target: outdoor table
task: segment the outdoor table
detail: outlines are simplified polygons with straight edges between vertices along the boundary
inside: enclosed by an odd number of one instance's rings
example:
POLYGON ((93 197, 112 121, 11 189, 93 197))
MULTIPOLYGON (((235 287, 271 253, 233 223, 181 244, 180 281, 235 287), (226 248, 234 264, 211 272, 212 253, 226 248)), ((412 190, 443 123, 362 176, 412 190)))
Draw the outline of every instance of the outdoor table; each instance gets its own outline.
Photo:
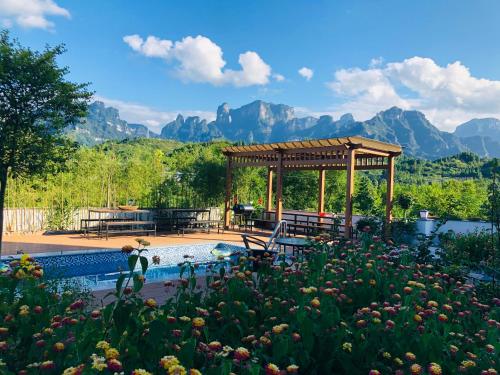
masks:
POLYGON ((296 254, 294 253, 297 252, 304 250, 307 245, 308 240, 304 238, 290 237, 278 237, 276 240, 276 244, 277 244, 284 247, 285 253, 286 251, 286 247, 288 246, 292 247, 292 254, 296 254))
POLYGON ((140 214, 149 213, 149 210, 129 210, 106 208, 98 208, 96 209, 88 209, 88 218, 81 221, 85 221, 85 228, 83 228, 83 233, 88 239, 91 232, 95 232, 100 238, 105 227, 106 222, 121 221, 138 221, 140 214), (93 231, 89 226, 90 222, 97 222, 97 226, 93 231), (92 218, 90 214, 97 214, 97 218, 92 218), (116 215, 122 215, 122 218, 117 218, 116 215), (111 217, 105 217, 109 214, 111 217), (102 217, 103 213, 105 216, 104 218, 102 217))

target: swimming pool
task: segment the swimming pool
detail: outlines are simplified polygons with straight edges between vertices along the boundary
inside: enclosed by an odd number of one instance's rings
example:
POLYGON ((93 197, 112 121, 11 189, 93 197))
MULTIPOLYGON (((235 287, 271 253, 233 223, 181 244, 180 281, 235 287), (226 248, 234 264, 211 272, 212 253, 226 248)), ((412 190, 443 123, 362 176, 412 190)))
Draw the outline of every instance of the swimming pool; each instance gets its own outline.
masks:
MULTIPOLYGON (((100 290, 114 288, 117 279, 122 271, 128 271, 127 255, 119 250, 93 250, 89 251, 67 252, 63 254, 37 254, 33 256, 38 263, 42 265, 46 278, 60 278, 76 282, 82 286, 94 290, 100 290)), ((149 262, 149 267, 145 275, 147 283, 179 278, 179 264, 187 260, 200 266, 196 273, 201 275, 205 273, 207 265, 214 262, 221 255, 228 257, 232 253, 244 251, 243 247, 225 243, 214 243, 212 244, 204 244, 173 246, 149 248, 143 255, 147 257, 149 262), (159 265, 154 265, 152 259, 156 255, 160 260, 159 265)))

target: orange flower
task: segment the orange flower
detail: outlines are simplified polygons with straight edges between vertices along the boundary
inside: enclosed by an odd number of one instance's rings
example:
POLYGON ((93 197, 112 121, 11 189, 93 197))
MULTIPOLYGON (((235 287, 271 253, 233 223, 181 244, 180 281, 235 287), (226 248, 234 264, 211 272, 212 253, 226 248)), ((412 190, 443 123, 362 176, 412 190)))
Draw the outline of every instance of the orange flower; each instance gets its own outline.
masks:
POLYGON ((438 320, 442 322, 446 322, 448 321, 448 317, 444 314, 439 314, 438 316, 438 320))
POLYGON ((280 369, 275 364, 271 363, 270 363, 265 367, 265 371, 266 375, 280 375, 280 369))
POLYGON ((319 308, 321 304, 320 305, 320 300, 317 298, 313 298, 315 299, 312 299, 310 303, 312 307, 317 308, 319 308))
POLYGON ((430 375, 440 375, 442 374, 442 370, 440 365, 436 363, 430 363, 428 370, 430 375))
POLYGON ((56 342, 53 347, 54 351, 58 352, 62 352, 65 348, 65 345, 61 342, 56 342))
POLYGON ((406 354, 405 352, 405 357, 408 361, 412 362, 416 360, 416 355, 411 352, 407 352, 406 354))
POLYGON ((414 364, 410 366, 410 371, 412 375, 418 375, 422 374, 422 366, 421 366, 418 364, 414 364))
POLYGON ((203 318, 199 317, 195 317, 194 319, 193 317, 192 323, 193 327, 197 328, 201 328, 205 326, 205 320, 203 318))
POLYGON ((242 347, 238 347, 235 351, 234 353, 234 357, 236 360, 243 361, 248 360, 250 357, 250 353, 246 348, 242 347))
POLYGON ((122 365, 120 361, 114 358, 110 359, 109 359, 107 363, 108 369, 113 372, 118 372, 122 371, 122 365))

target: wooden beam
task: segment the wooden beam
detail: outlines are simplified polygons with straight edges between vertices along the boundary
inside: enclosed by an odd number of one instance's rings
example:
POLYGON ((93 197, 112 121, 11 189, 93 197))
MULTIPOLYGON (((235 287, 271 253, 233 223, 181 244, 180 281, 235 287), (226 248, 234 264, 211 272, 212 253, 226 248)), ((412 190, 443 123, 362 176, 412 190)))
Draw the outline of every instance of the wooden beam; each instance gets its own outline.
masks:
POLYGON ((229 228, 231 217, 231 208, 232 210, 231 203, 232 181, 232 157, 227 155, 226 176, 225 197, 224 220, 224 226, 227 230, 229 228))
POLYGON ((348 154, 347 167, 347 173, 346 196, 345 219, 345 231, 344 236, 347 238, 351 238, 352 232, 352 224, 353 204, 354 186, 355 164, 355 157, 356 149, 350 149, 348 154))
POLYGON ((366 148, 358 148, 357 151, 359 152, 360 156, 364 156, 364 154, 371 155, 379 156, 384 157, 388 157, 390 154, 390 152, 386 152, 377 150, 374 150, 366 148))
MULTIPOLYGON (((315 160, 283 160, 283 168, 289 170, 309 170, 330 169, 345 170, 347 162, 347 159, 319 159, 315 160)), ((241 162, 233 161, 233 168, 244 167, 260 167, 277 168, 278 160, 257 160, 255 161, 249 161, 241 162)), ((362 165, 355 165, 355 169, 358 170, 387 169, 388 166, 385 162, 384 164, 362 165)))
POLYGON ((276 170, 277 177, 276 192, 276 200, 275 219, 276 223, 282 220, 282 214, 283 210, 282 203, 282 196, 283 174, 284 171, 283 166, 283 157, 282 153, 279 153, 278 158, 278 162, 276 170))
POLYGON ((385 234, 387 240, 390 236, 390 224, 392 221, 393 196, 394 194, 394 158, 395 157, 391 156, 387 159, 389 164, 387 170, 387 182, 386 205, 386 217, 385 234))
POLYGON ((318 189, 319 187, 318 196, 318 214, 324 212, 325 196, 324 197, 325 189, 325 175, 326 171, 324 169, 320 169, 319 172, 318 189))
POLYGON ((270 211, 272 209, 273 205, 273 170, 270 168, 268 168, 267 179, 267 187, 266 196, 265 209, 266 211, 270 211))

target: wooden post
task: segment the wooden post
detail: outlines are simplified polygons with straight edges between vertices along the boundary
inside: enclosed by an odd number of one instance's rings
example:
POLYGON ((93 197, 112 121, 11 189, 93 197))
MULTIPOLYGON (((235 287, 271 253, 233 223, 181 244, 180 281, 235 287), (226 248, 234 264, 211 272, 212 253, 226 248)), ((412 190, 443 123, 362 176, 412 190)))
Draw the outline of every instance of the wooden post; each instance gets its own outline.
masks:
POLYGON ((345 238, 351 238, 352 232, 352 223, 353 201, 354 186, 355 164, 355 149, 348 149, 347 170, 347 174, 346 197, 345 220, 345 230, 344 234, 345 238))
MULTIPOLYGON (((327 172, 323 169, 319 169, 319 179, 318 183, 319 187, 318 196, 318 215, 319 215, 324 212, 325 200, 324 194, 325 192, 325 172, 327 172)), ((321 223, 322 219, 320 216, 319 220, 321 223)))
POLYGON ((390 224, 392 221, 393 196, 394 194, 394 156, 388 156, 387 178, 387 182, 386 205, 386 213, 385 232, 385 236, 387 240, 390 236, 390 224))
POLYGON ((277 176, 276 195, 276 203, 275 218, 275 222, 277 223, 282 220, 282 196, 283 174, 283 156, 282 152, 278 152, 278 160, 276 172, 277 176))
POLYGON ((229 155, 227 155, 226 178, 226 188, 225 186, 226 193, 225 198, 224 221, 224 228, 229 229, 230 222, 231 218, 231 208, 232 210, 231 203, 232 181, 232 157, 229 155))
POLYGON ((273 172, 271 168, 268 168, 267 179, 267 187, 266 198, 265 209, 266 211, 270 211, 272 209, 273 205, 273 185, 272 187, 273 181, 273 172))

